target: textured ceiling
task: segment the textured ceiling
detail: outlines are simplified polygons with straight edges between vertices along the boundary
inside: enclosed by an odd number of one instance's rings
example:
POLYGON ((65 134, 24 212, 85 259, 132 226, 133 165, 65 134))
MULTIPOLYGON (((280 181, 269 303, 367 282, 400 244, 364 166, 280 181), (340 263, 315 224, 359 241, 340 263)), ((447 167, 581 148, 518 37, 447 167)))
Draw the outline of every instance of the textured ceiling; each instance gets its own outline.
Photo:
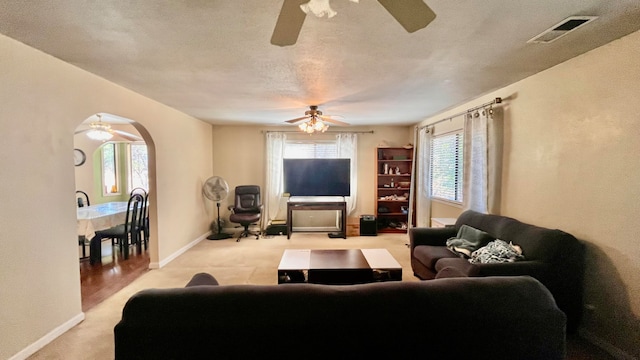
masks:
POLYGON ((270 40, 283 0, 193 0, 187 1, 131 0, 59 0, 55 1, 3 0, 0 6, 0 32, 70 63, 200 119, 216 124, 240 123, 281 124, 286 120, 303 116, 309 105, 318 105, 325 114, 340 115, 351 125, 412 124, 438 112, 527 77, 634 31, 640 29, 640 0, 538 0, 534 1, 494 0, 425 0, 438 16, 429 26, 414 33, 407 33, 376 0, 361 0, 359 4, 344 0, 331 0, 331 6, 339 13, 330 19, 307 15, 296 45, 285 47, 272 46, 270 40), (526 41, 571 15, 596 15, 597 20, 549 44, 530 44, 526 41))

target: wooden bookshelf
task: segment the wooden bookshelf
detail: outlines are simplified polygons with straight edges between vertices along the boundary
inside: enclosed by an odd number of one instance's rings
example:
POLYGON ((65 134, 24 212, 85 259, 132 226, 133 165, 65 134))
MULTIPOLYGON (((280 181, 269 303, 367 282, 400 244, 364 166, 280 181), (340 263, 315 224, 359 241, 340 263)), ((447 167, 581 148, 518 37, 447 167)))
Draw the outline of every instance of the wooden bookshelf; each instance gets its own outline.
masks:
POLYGON ((376 195, 375 207, 378 226, 378 233, 406 233, 409 223, 408 213, 409 207, 409 201, 411 194, 410 189, 413 161, 413 149, 401 147, 378 147, 376 150, 376 167, 377 171, 375 187, 376 195))

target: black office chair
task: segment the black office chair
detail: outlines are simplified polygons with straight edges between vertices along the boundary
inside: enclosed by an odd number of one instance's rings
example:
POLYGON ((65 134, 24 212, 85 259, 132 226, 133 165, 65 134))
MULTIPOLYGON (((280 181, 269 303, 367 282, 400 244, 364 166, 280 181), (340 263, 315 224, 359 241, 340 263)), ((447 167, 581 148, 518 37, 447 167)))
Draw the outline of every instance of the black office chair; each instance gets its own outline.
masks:
POLYGON ((77 192, 76 190, 77 206, 80 207, 84 207, 86 202, 86 206, 90 206, 90 203, 88 194, 86 192, 78 190, 77 192))
MULTIPOLYGON (((88 194, 86 192, 78 190, 76 193, 77 206, 79 207, 90 206, 90 202, 88 194)), ((86 237, 82 235, 78 235, 78 246, 82 246, 82 255, 80 259, 81 260, 89 259, 86 253, 86 247, 88 244, 86 237)))
POLYGON ((145 189, 140 187, 137 187, 130 191, 130 196, 136 194, 141 194, 144 200, 142 210, 142 218, 141 222, 142 222, 141 226, 138 231, 139 235, 140 242, 147 250, 149 239, 149 230, 148 207, 148 198, 149 194, 145 189))
POLYGON ((128 205, 126 214, 125 223, 113 227, 105 230, 96 231, 96 235, 100 236, 101 240, 106 239, 111 239, 112 243, 112 247, 118 245, 121 252, 124 252, 124 258, 128 260, 129 251, 128 247, 136 244, 140 245, 139 229, 142 225, 142 206, 144 202, 144 197, 140 194, 134 194, 129 198, 128 205))
POLYGON ((238 223, 245 229, 241 232, 236 241, 238 241, 243 237, 247 237, 250 235, 255 235, 258 240, 261 232, 249 231, 249 226, 257 223, 261 220, 263 207, 261 200, 260 187, 256 185, 244 185, 235 187, 235 204, 228 207, 232 212, 229 219, 231 222, 238 223))

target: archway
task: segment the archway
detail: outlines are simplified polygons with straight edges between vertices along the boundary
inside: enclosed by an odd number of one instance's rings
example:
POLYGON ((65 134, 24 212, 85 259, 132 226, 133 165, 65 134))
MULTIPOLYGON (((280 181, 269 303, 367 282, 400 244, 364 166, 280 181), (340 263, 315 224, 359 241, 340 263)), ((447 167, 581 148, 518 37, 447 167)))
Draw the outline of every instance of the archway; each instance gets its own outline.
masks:
POLYGON ((145 145, 147 157, 146 165, 147 183, 143 185, 149 193, 149 205, 148 209, 150 233, 148 248, 126 260, 119 258, 117 252, 113 255, 110 242, 103 242, 102 263, 90 264, 87 259, 80 261, 82 307, 84 312, 96 305, 131 282, 158 263, 156 191, 156 176, 155 145, 149 133, 143 125, 133 120, 107 113, 98 113, 87 118, 78 125, 74 139, 74 147, 85 153, 86 159, 82 165, 76 166, 75 181, 77 190, 82 190, 90 193, 91 205, 113 202, 127 202, 130 190, 141 185, 132 178, 134 165, 133 148, 142 148, 138 145, 145 145), (91 140, 87 135, 90 122, 99 121, 111 128, 114 137, 107 141, 91 140), (114 151, 114 165, 117 161, 113 172, 115 183, 106 184, 104 153, 101 149, 109 144, 114 151))

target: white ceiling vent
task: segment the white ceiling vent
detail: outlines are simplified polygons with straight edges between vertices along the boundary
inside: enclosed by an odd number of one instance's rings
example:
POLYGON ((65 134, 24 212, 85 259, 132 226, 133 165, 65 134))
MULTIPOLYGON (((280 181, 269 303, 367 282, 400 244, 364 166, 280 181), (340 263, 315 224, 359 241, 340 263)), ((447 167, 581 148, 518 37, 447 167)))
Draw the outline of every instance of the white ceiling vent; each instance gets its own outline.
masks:
POLYGON ((575 30, 596 19, 597 19, 597 16, 572 16, 565 19, 559 23, 546 30, 540 34, 527 41, 527 43, 550 43, 567 34, 575 30))

